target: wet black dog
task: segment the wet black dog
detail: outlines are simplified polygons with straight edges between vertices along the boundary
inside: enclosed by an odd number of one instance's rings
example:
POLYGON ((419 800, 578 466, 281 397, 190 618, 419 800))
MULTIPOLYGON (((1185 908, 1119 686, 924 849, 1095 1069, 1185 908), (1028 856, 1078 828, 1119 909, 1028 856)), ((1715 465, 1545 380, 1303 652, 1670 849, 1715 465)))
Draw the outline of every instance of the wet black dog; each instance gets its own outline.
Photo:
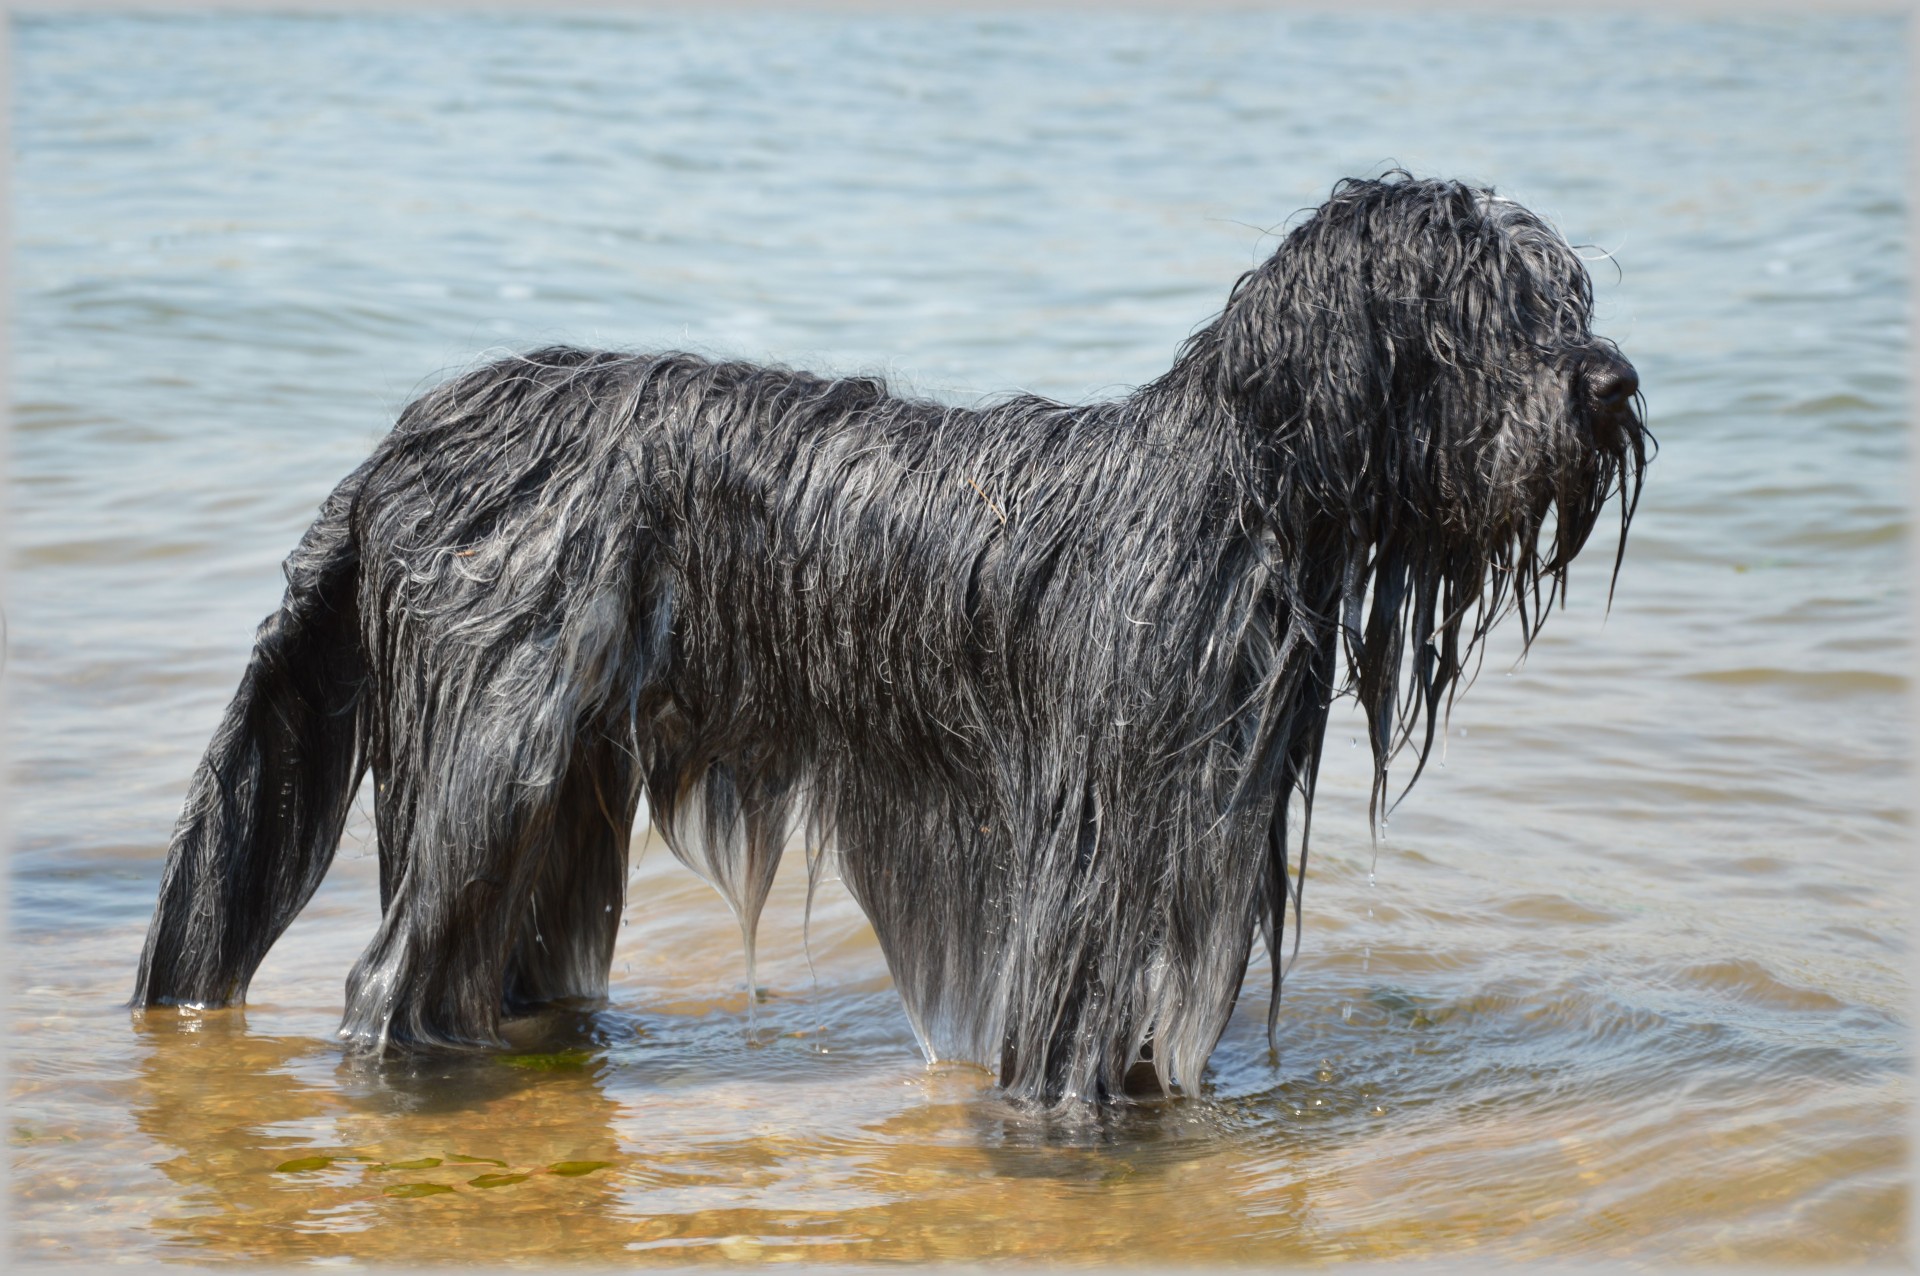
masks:
POLYGON ((1378 805, 1392 754, 1410 740, 1422 762, 1468 654, 1499 615, 1517 609, 1529 636, 1608 500, 1621 496, 1622 543, 1648 455, 1633 368, 1591 329, 1591 287, 1580 258, 1542 220, 1486 189, 1397 175, 1343 182, 1184 346, 1170 371, 1124 400, 1075 407, 1026 396, 971 410, 891 397, 881 383, 694 357, 549 349, 486 366, 424 395, 332 497, 285 567, 289 583, 195 778, 174 836, 134 995, 137 1003, 231 1004, 325 873, 362 774, 375 773, 383 923, 349 980, 343 1036, 362 1048, 497 1046, 502 1014, 555 998, 604 995, 639 798, 679 856, 716 882, 751 937, 784 843, 799 827, 815 873, 829 854, 874 927, 927 1055, 985 1062, 1019 1102, 1103 1101, 1146 1070, 1164 1088, 1195 1086, 1233 1007, 1256 931, 1275 952, 1305 869, 1305 823, 1331 698, 1350 688, 1369 715, 1378 805), (1289 864, 1288 799, 1300 797, 1299 867, 1289 864))

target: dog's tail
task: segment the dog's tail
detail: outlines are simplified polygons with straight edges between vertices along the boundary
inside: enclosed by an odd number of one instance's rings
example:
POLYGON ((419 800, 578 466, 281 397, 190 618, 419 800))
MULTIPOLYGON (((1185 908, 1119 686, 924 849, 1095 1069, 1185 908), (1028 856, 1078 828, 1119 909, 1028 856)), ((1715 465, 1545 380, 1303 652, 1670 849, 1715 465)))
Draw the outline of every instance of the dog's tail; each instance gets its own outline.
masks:
POLYGON ((258 629, 252 658, 190 786, 171 844, 131 1004, 221 1006, 243 1001, 249 981, 267 951, 310 898, 328 868, 366 762, 367 716, 362 693, 366 670, 358 636, 357 557, 348 517, 370 461, 337 488, 285 566, 288 585, 282 604, 258 629))

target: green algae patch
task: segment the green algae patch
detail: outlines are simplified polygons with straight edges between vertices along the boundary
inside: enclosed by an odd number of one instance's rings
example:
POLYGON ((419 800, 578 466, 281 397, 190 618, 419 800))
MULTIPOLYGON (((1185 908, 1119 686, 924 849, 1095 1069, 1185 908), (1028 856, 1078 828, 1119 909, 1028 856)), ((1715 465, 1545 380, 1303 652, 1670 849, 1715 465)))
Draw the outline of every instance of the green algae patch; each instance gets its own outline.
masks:
POLYGON ((417 1198, 453 1192, 453 1188, 448 1185, 426 1182, 389 1185, 383 1189, 383 1194, 390 1197, 406 1199, 417 1198))
POLYGON ((563 1176, 582 1176, 609 1166, 611 1162, 597 1161, 567 1161, 554 1164, 548 1168, 550 1173, 563 1176))
POLYGON ((524 1181, 532 1176, 528 1173, 486 1173, 469 1181, 471 1186, 485 1189, 505 1186, 524 1181))
POLYGON ((595 1052, 582 1048, 572 1048, 555 1052, 514 1054, 502 1056, 500 1061, 508 1066, 535 1071, 574 1071, 583 1069, 595 1059, 595 1052))
POLYGON ((285 1161, 275 1167, 276 1173, 301 1173, 328 1168, 336 1158, 329 1156, 310 1156, 285 1161))

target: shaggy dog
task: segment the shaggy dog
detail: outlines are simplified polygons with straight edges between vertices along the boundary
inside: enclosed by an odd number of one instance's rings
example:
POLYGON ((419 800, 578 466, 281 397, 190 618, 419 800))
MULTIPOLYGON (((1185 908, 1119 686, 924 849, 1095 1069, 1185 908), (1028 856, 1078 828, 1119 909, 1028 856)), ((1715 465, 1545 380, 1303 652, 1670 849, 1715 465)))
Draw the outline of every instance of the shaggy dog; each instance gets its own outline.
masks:
POLYGON ((1256 931, 1278 959, 1288 904, 1298 916, 1308 817, 1331 699, 1354 693, 1370 721, 1376 812, 1398 747, 1411 741, 1422 763, 1468 657, 1498 617, 1516 609, 1529 638, 1607 502, 1620 495, 1622 549, 1649 447, 1631 366, 1591 329, 1591 287, 1581 260, 1548 224, 1488 189, 1397 174, 1342 182, 1186 343, 1166 374, 1121 400, 1074 407, 1027 395, 969 409, 891 396, 882 383, 700 357, 551 348, 481 367, 422 396, 330 498, 286 565, 287 586, 193 781, 171 844, 134 1003, 229 1005, 325 874, 362 774, 374 772, 383 921, 349 978, 342 1037, 359 1049, 499 1047, 502 1017, 555 998, 605 996, 639 799, 676 854, 716 884, 738 915, 748 949, 784 844, 799 829, 815 881, 829 855, 872 924, 926 1055, 985 1063, 1017 1103, 1106 1102, 1142 1080, 1193 1089, 1234 1005, 1256 931))

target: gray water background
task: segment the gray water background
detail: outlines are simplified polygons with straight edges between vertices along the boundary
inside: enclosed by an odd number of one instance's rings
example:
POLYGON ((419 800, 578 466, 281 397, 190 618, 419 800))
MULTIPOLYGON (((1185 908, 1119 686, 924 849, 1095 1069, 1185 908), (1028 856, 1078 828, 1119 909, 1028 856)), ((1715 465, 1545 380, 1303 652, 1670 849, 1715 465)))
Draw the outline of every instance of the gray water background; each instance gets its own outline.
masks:
MULTIPOLYGON (((1510 634, 1455 712, 1447 754, 1369 847, 1359 755, 1336 727, 1307 898, 1307 932, 1281 1025, 1302 1048, 1276 1072, 1239 1021, 1215 1059, 1215 1092, 1258 1131, 1280 1130, 1289 1069, 1335 1050, 1444 1122, 1483 1103, 1703 1104, 1738 1125, 1787 1085, 1831 1095, 1821 1149, 1881 1190, 1904 1179, 1910 812, 1908 110, 1904 23, 1891 17, 1321 15, 1286 12, 1200 15, 443 17, 81 16, 14 19, 7 711, 12 928, 19 988, 48 986, 42 963, 79 964, 124 997, 180 794, 279 587, 278 560, 412 394, 483 357, 549 342, 698 350, 890 378, 897 389, 962 403, 1015 388, 1073 399, 1116 394, 1163 371, 1175 347, 1337 178, 1390 166, 1489 182, 1550 218, 1593 259, 1601 330, 1637 363, 1660 448, 1609 614, 1601 538, 1575 570, 1573 600, 1516 670, 1510 634), (1436 1004, 1480 997, 1480 1026, 1411 1072, 1380 1042, 1436 1004)), ((903 1016, 877 1002, 856 1048, 912 1062, 903 1016)), ((1733 1152, 1696 1136, 1661 1173, 1709 1180, 1733 1152)), ((90 1027, 105 1058, 132 1051, 123 1014, 90 1027)), ((47 1012, 47 995, 18 995, 16 1017, 47 1012)))

